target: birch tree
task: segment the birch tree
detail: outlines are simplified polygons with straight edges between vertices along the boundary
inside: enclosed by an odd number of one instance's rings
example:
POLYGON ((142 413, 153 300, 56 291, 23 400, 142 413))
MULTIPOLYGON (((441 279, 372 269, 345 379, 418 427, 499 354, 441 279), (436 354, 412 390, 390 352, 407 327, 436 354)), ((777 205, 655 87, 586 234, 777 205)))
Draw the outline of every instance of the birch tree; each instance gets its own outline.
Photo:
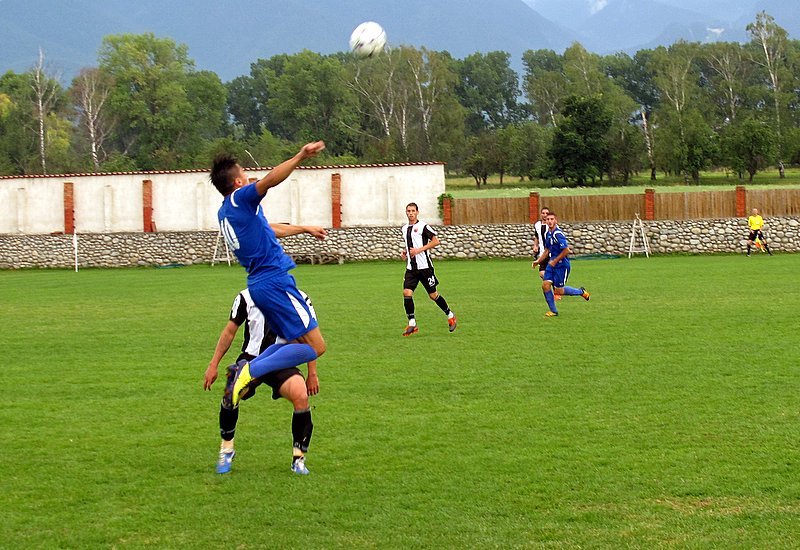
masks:
POLYGON ((87 136, 91 160, 95 171, 99 171, 101 162, 107 157, 104 148, 105 141, 112 132, 114 124, 106 108, 106 103, 111 90, 108 80, 97 68, 84 68, 73 81, 72 88, 73 99, 80 123, 87 136))
POLYGON ((47 122, 48 116, 53 110, 56 105, 61 90, 56 77, 50 75, 45 66, 45 57, 43 51, 40 47, 37 60, 30 72, 31 81, 30 85, 33 92, 34 112, 36 118, 37 128, 38 150, 42 173, 47 175, 47 122))
POLYGON ((785 63, 784 59, 787 42, 787 32, 783 28, 776 24, 773 17, 762 11, 757 14, 755 23, 749 24, 746 28, 750 35, 752 42, 761 54, 753 57, 753 61, 766 70, 769 80, 769 87, 772 95, 775 114, 775 129, 778 139, 778 158, 780 162, 782 152, 780 143, 782 135, 780 106, 781 86, 782 81, 780 76, 781 70, 785 63))

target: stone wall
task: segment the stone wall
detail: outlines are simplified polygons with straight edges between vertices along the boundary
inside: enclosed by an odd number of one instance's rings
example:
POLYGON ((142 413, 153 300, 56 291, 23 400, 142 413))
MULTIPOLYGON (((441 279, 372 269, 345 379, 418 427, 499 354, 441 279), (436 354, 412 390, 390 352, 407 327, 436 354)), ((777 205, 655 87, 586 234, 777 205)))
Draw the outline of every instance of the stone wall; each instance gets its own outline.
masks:
MULTIPOLYGON (((79 267, 123 267, 180 264, 211 263, 217 238, 217 232, 163 232, 152 233, 79 234, 77 240, 79 267)), ((283 239, 284 248, 300 263, 389 259, 398 259, 403 245, 398 227, 361 227, 329 231, 329 237, 322 243, 305 234, 283 239)), ((693 253, 702 254, 743 252, 747 233, 746 222, 741 219, 718 219, 714 220, 660 221, 643 222, 652 253, 693 253)), ((533 244, 533 227, 527 224, 509 225, 455 226, 439 226, 435 228, 443 243, 433 253, 437 258, 530 257, 533 244)), ((70 268, 75 265, 73 235, 6 235, 0 235, 0 268, 70 268)), ((631 235, 631 223, 607 222, 587 222, 562 225, 576 254, 627 254, 631 235)), ((800 219, 793 216, 767 219, 767 237, 773 251, 800 252, 800 219)), ((223 247, 217 256, 225 258, 223 247)))

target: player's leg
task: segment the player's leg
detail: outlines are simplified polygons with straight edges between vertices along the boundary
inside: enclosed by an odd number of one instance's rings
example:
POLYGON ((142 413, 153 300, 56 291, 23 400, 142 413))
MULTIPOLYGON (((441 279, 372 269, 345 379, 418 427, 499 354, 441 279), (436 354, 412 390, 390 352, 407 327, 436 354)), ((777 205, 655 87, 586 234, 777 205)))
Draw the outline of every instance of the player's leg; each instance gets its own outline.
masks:
POLYGON ((232 402, 232 392, 235 375, 240 365, 230 365, 227 369, 227 377, 226 384, 222 400, 220 405, 219 418, 219 426, 221 438, 221 442, 218 460, 216 466, 216 473, 223 474, 230 472, 235 455, 234 440, 239 411, 238 407, 233 407, 232 402))
POLYGON ((314 360, 325 351, 325 344, 313 313, 294 283, 293 277, 287 275, 283 280, 272 281, 269 285, 248 287, 255 303, 264 314, 267 321, 274 331, 285 340, 291 342, 284 344, 274 344, 238 371, 233 393, 233 405, 237 406, 243 392, 253 380, 272 372, 297 366, 314 360))
POLYGON ((555 288, 558 293, 560 289, 560 294, 571 296, 580 296, 589 301, 590 294, 586 291, 584 287, 577 288, 566 285, 571 269, 570 267, 566 267, 564 276, 563 281, 564 286, 560 288, 555 288))
POLYGON ((404 306, 408 321, 407 320, 407 325, 402 334, 404 336, 409 336, 417 332, 418 332, 415 316, 415 306, 413 298, 413 293, 420 281, 413 270, 406 270, 404 278, 403 288, 404 306))
POLYGON ((293 406, 293 411, 291 427, 293 443, 292 450, 292 463, 291 468, 294 473, 305 475, 309 473, 305 463, 305 455, 308 451, 313 429, 313 424, 309 404, 308 393, 305 381, 301 375, 297 374, 288 378, 280 387, 280 395, 291 402, 293 406))
POLYGON ((549 312, 545 314, 548 316, 558 316, 558 311, 555 304, 555 295, 553 289, 553 280, 555 276, 555 271, 548 263, 547 265, 542 284, 542 291, 549 308, 549 312))
POLYGON ((763 232, 759 231, 759 236, 763 247, 766 252, 771 256, 772 254, 769 248, 769 246, 765 237, 763 234, 763 232))
POLYGON ((448 321, 448 327, 450 332, 453 332, 457 326, 457 320, 455 315, 449 307, 447 302, 443 296, 438 292, 437 287, 439 282, 433 270, 434 269, 428 269, 424 275, 422 283, 428 293, 429 298, 446 314, 448 321))

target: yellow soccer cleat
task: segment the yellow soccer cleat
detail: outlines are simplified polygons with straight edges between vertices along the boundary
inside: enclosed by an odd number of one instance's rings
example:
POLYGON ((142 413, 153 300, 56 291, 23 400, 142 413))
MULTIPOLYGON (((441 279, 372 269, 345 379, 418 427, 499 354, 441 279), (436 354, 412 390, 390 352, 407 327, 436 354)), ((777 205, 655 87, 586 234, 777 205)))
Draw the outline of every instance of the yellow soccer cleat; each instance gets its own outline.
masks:
POLYGON ((233 386, 232 397, 231 395, 233 409, 234 408, 238 407, 241 399, 246 392, 248 386, 252 381, 253 379, 250 373, 250 364, 248 361, 238 372, 233 386))
POLYGON ((549 311, 545 313, 545 317, 554 317, 558 316, 558 314, 557 312, 549 311))

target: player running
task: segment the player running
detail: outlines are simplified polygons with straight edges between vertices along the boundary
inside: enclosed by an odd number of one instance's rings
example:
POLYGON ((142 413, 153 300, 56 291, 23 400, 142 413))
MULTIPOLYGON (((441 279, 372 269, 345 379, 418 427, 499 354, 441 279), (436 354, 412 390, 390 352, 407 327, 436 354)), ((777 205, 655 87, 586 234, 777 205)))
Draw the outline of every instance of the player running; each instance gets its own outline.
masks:
POLYGON ((577 288, 565 286, 570 272, 570 262, 568 256, 571 251, 566 237, 562 230, 558 227, 556 214, 551 211, 547 215, 545 219, 547 230, 545 237, 545 250, 537 260, 540 265, 543 261, 547 260, 542 286, 544 296, 550 309, 544 316, 551 317, 559 316, 555 303, 555 295, 582 296, 587 302, 591 297, 584 287, 577 288))

